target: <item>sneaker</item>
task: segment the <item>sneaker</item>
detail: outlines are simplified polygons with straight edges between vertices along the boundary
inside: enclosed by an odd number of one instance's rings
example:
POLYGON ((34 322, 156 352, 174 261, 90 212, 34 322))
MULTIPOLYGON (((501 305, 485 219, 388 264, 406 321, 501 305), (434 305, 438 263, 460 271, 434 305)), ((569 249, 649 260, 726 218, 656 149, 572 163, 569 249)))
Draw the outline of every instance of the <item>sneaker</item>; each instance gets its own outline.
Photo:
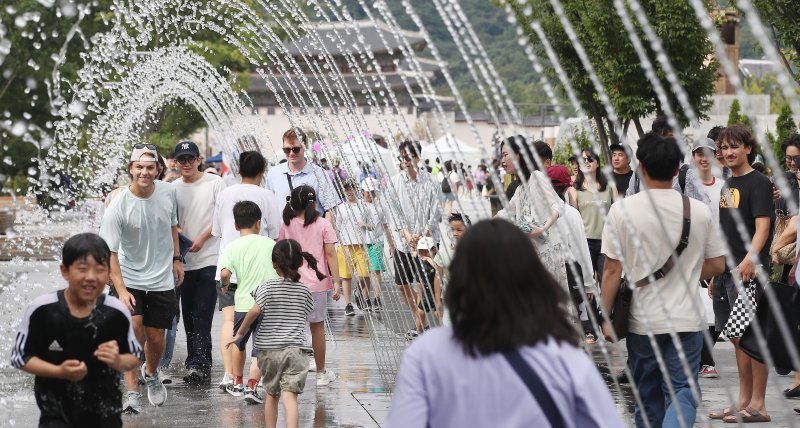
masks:
POLYGON ((310 357, 309 368, 309 372, 316 372, 317 368, 315 360, 312 355, 311 359, 310 357))
POLYGON ((378 311, 382 310, 382 307, 379 300, 376 298, 371 301, 371 307, 373 311, 378 311))
POLYGON ((138 384, 141 386, 145 385, 145 379, 144 381, 146 366, 145 364, 142 364, 140 368, 140 370, 138 378, 138 384))
POLYGON ((209 373, 200 369, 193 367, 189 369, 187 376, 186 374, 183 379, 185 383, 190 384, 199 384, 209 379, 209 373))
POLYGON ((702 378, 718 378, 719 376, 714 366, 707 365, 703 365, 699 375, 702 378))
POLYGON ((235 385, 231 384, 226 387, 226 392, 235 397, 242 397, 244 393, 244 385, 242 384, 237 384, 235 385))
POLYGON ((145 376, 145 380, 149 402, 154 406, 161 406, 166 401, 167 395, 167 389, 161 382, 159 378, 158 371, 153 376, 145 376))
POLYGON ((627 374, 625 370, 621 370, 616 376, 617 382, 620 384, 629 384, 629 380, 627 374))
POLYGON ((348 303, 346 306, 344 311, 346 316, 354 316, 355 314, 355 312, 352 303, 348 303))
POLYGON ((221 381, 218 386, 221 390, 222 392, 226 392, 228 386, 232 386, 233 384, 233 375, 229 373, 225 373, 221 381))
POLYGON ((130 414, 137 414, 141 412, 142 408, 140 402, 140 393, 135 391, 128 391, 123 394, 122 405, 123 413, 130 414))
POLYGON ((416 329, 412 329, 408 331, 407 331, 405 335, 405 338, 408 340, 412 340, 418 337, 420 335, 419 334, 416 329))
MULTIPOLYGON (((249 404, 263 404, 263 399, 259 395, 256 388, 245 387, 243 394, 245 403, 246 402, 249 404)), ((257 389, 257 384, 256 387, 257 389)))
POLYGON ((317 386, 326 386, 336 379, 335 374, 330 370, 325 370, 325 373, 318 373, 316 383, 317 386))

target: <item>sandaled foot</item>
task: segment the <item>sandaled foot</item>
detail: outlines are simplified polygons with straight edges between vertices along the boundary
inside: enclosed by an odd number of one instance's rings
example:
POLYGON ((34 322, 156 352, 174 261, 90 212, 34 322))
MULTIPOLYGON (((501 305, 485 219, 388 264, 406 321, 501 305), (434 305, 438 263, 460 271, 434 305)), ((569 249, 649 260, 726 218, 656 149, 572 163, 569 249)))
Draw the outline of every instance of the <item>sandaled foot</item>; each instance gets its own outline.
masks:
MULTIPOLYGON (((739 417, 743 423, 754 423, 771 422, 771 418, 769 415, 760 413, 751 407, 748 407, 738 413, 739 417)), ((738 423, 737 415, 729 415, 722 420, 726 423, 738 423)))
POLYGON ((729 407, 719 412, 713 412, 708 414, 708 417, 713 420, 721 420, 728 416, 734 415, 733 414, 734 410, 729 407))

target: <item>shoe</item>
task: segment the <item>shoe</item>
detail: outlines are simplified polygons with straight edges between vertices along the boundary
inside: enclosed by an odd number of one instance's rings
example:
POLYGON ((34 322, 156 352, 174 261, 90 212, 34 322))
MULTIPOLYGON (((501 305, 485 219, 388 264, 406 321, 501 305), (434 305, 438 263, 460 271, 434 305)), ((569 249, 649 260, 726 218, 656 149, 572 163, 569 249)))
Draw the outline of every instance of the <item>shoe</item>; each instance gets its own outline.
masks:
POLYGON ((345 308, 345 312, 344 310, 346 316, 354 316, 355 314, 355 312, 352 303, 348 303, 345 308))
MULTIPOLYGON (((243 393, 244 401, 250 404, 263 404, 263 399, 259 395, 256 389, 248 387, 245 387, 243 393)), ((257 389, 257 384, 256 387, 257 389)))
POLYGON ((406 331, 405 338, 408 340, 413 340, 419 336, 419 333, 414 329, 412 329, 407 332, 406 331))
POLYGON ((378 311, 382 310, 382 307, 378 299, 376 298, 372 300, 371 305, 373 311, 378 311))
POLYGON ((194 367, 189 369, 188 373, 183 379, 185 383, 190 384, 199 384, 209 379, 209 373, 200 369, 194 367))
POLYGON ((317 370, 317 368, 315 360, 312 355, 309 364, 309 372, 316 372, 317 370))
POLYGON ((316 384, 318 386, 326 386, 336 379, 334 372, 326 369, 324 373, 317 373, 317 377, 316 384))
POLYGON ((128 391, 123 394, 122 405, 123 413, 130 414, 137 414, 141 412, 142 408, 140 402, 140 393, 135 391, 128 391))
POLYGON ((629 380, 627 374, 624 370, 622 370, 617 374, 616 378, 618 383, 621 384, 629 384, 629 380))
POLYGON ((595 344, 597 340, 595 335, 592 333, 586 333, 585 336, 585 343, 588 344, 595 344))
POLYGON ((703 365, 701 370, 699 374, 699 377, 704 378, 718 378, 719 376, 714 366, 707 365, 703 365))
POLYGON ((145 380, 149 402, 154 406, 161 406, 166 401, 167 395, 167 389, 161 382, 159 378, 158 371, 153 376, 145 376, 145 380))
POLYGON ((141 386, 145 385, 145 379, 144 381, 146 366, 145 364, 142 364, 140 368, 140 372, 138 378, 138 384, 141 386))
POLYGON ((221 381, 218 386, 222 391, 222 392, 226 392, 227 387, 233 385, 233 378, 232 374, 228 373, 225 373, 222 380, 221 381))
POLYGON ((784 397, 787 398, 799 398, 800 396, 800 385, 791 388, 787 388, 784 392, 784 397))
POLYGON ((791 369, 788 369, 779 367, 775 367, 775 370, 778 375, 785 376, 789 375, 791 373, 791 369))
POLYGON ((355 297, 354 301, 356 305, 356 306, 359 310, 363 310, 365 305, 363 303, 363 299, 357 294, 355 297))
POLYGON ((235 385, 230 385, 226 387, 226 392, 235 397, 242 397, 244 393, 244 386, 241 384, 237 384, 235 385))

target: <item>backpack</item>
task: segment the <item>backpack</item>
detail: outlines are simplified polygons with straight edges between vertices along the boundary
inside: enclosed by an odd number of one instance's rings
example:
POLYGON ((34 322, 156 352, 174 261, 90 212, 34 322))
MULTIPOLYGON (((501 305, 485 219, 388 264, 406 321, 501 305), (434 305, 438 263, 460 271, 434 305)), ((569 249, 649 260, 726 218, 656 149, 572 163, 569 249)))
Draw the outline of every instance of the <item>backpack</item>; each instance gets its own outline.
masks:
POLYGON ((445 176, 441 182, 441 189, 442 193, 448 194, 453 192, 452 191, 451 186, 449 180, 446 175, 445 176))
MULTIPOLYGON (((683 164, 679 170, 678 180, 682 195, 685 193, 686 183, 686 179, 687 173, 689 166, 688 164, 683 164)), ((634 190, 637 194, 640 189, 640 179, 638 175, 639 174, 635 174, 634 190)))

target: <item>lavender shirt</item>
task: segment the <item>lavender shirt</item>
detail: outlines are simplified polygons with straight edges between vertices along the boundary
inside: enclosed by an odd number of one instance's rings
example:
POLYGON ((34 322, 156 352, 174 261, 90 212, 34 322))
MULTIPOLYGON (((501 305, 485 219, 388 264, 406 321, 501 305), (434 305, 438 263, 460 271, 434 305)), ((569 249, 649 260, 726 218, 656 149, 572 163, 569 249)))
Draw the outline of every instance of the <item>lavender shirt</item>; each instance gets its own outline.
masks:
MULTIPOLYGON (((486 357, 473 358, 465 354, 460 344, 453 339, 450 326, 430 330, 421 336, 405 351, 396 384, 389 419, 389 426, 408 428, 421 427, 548 427, 547 419, 527 388, 502 355, 496 354, 486 357)), ((567 427, 624 427, 623 423, 612 400, 610 393, 595 366, 582 349, 550 341, 546 344, 523 348, 519 351, 543 381, 564 418, 567 427)))

